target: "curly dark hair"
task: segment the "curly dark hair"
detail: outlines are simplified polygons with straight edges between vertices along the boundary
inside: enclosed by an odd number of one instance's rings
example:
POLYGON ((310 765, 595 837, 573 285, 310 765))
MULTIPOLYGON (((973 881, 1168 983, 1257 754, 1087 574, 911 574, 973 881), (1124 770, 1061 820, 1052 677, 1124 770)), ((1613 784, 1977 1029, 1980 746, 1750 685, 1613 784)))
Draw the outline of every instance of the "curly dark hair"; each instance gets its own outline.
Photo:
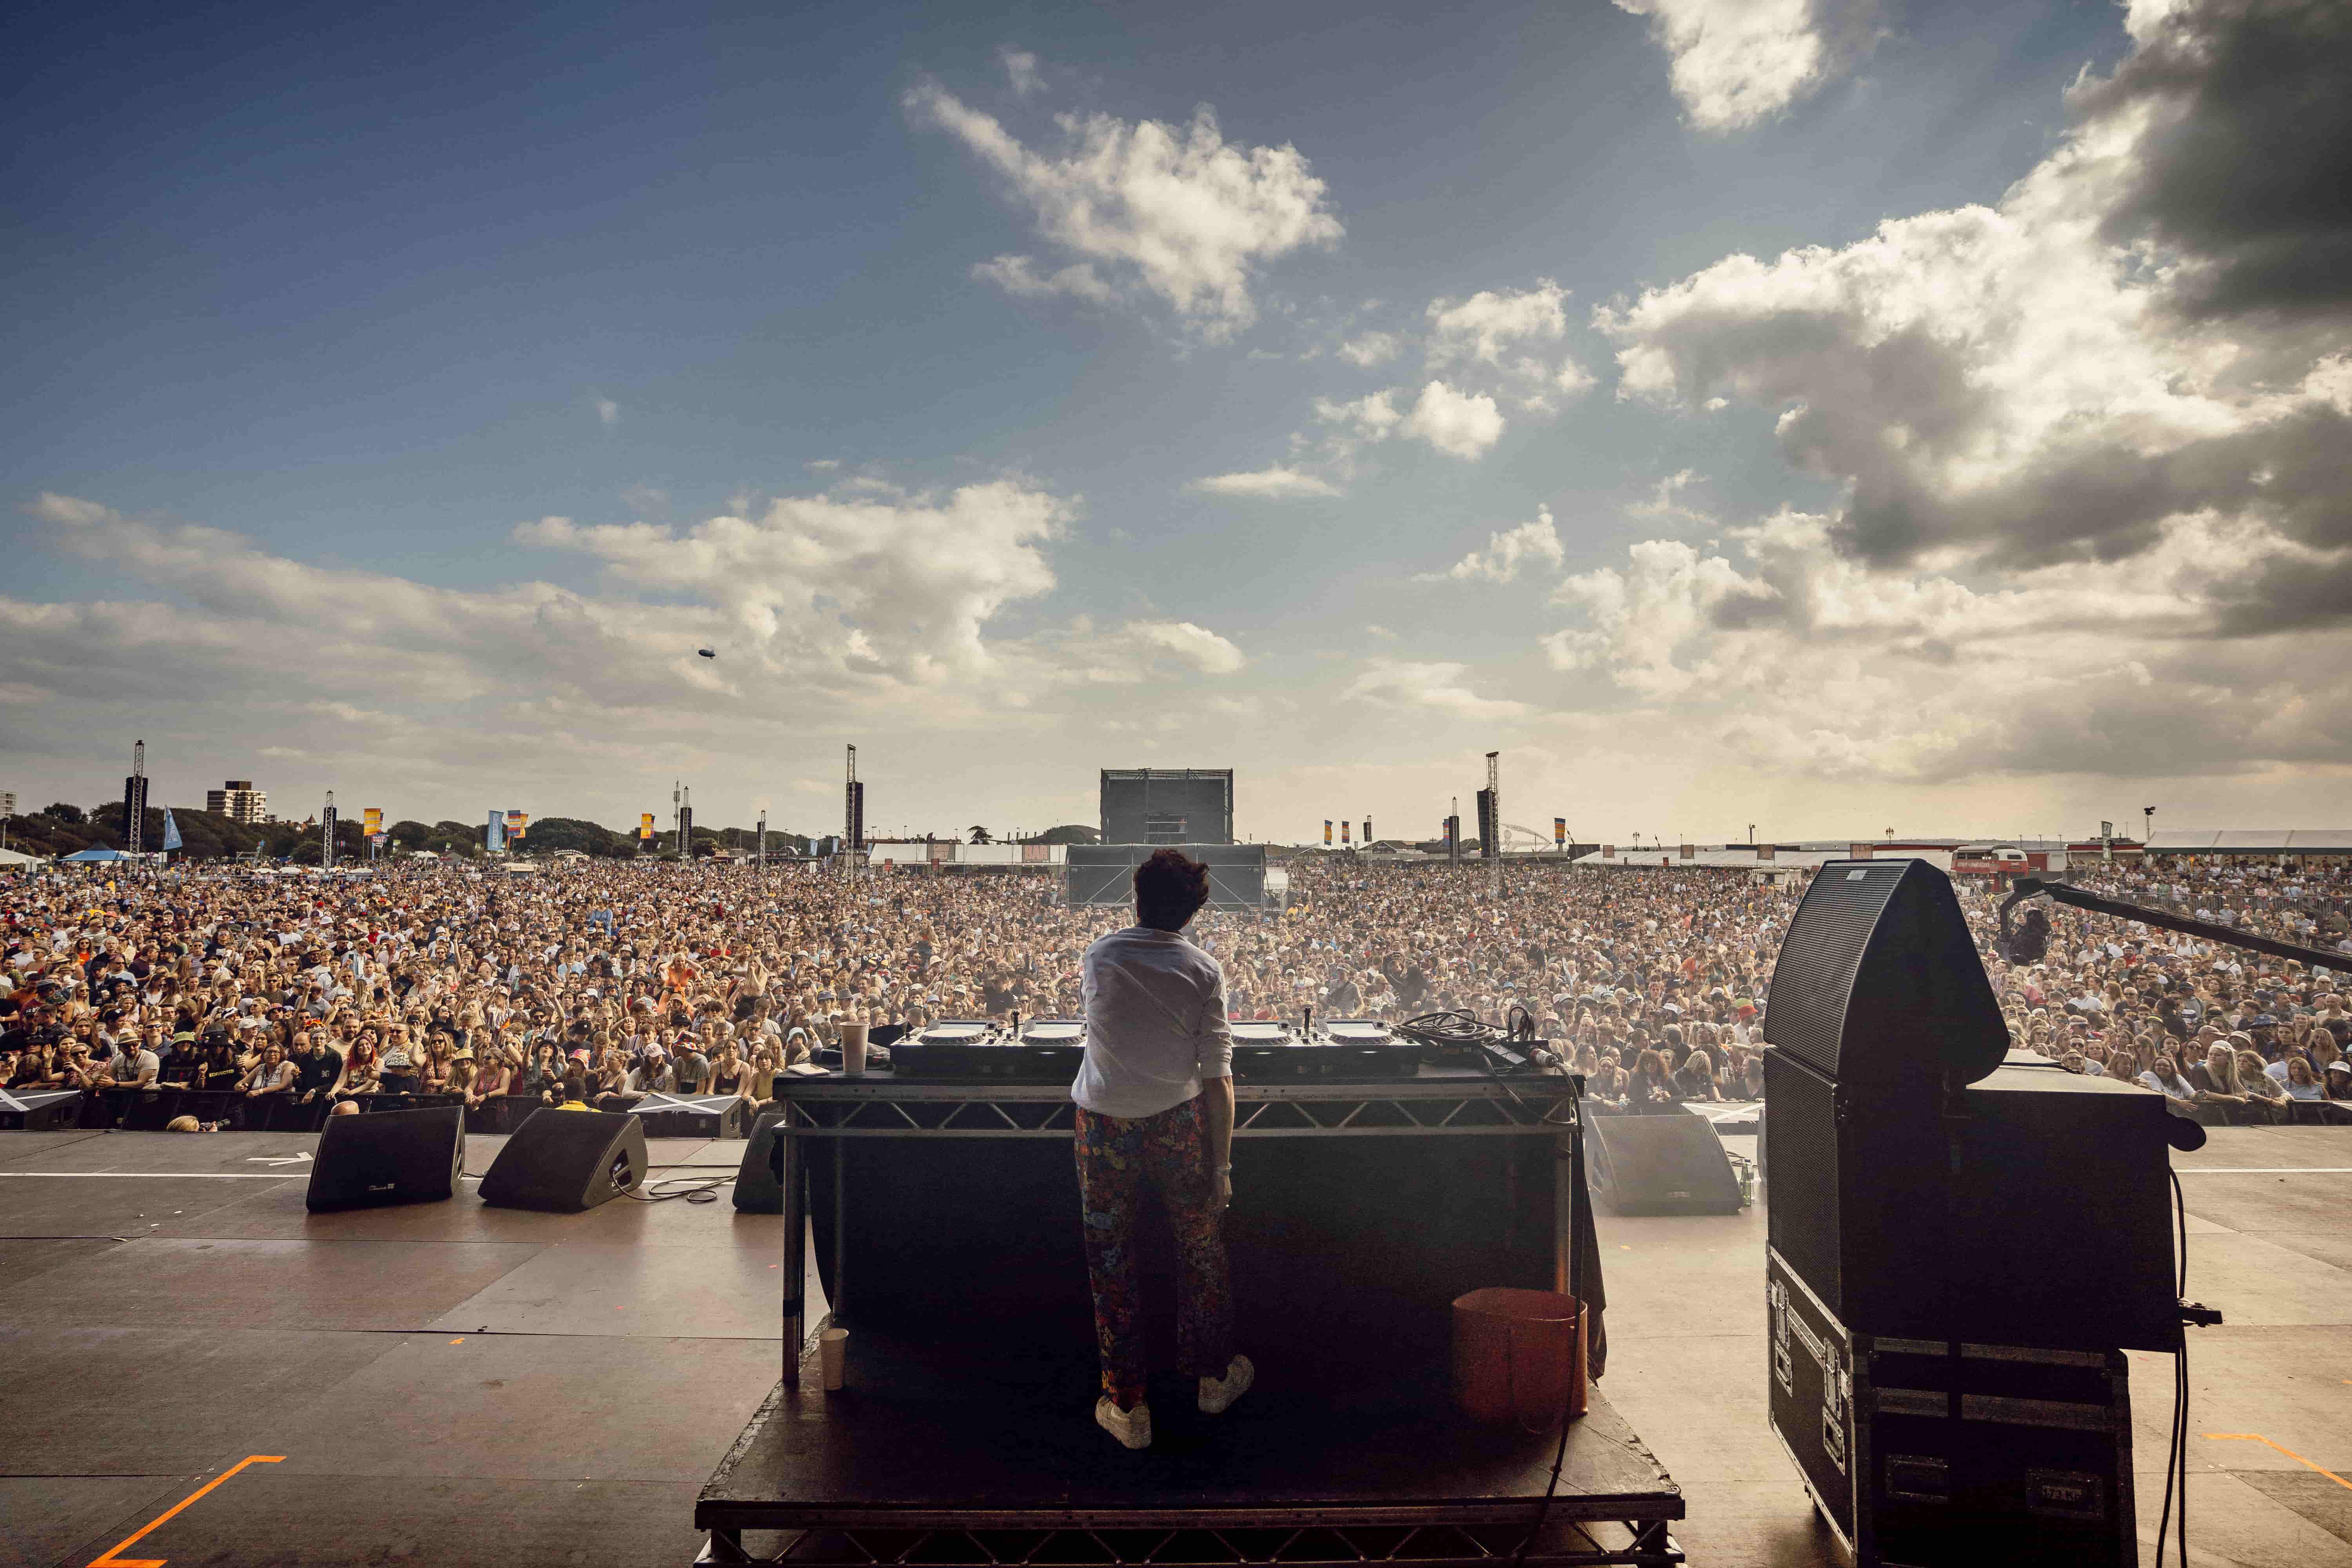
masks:
POLYGON ((1208 868, 1172 847, 1157 849, 1135 868, 1133 882, 1138 918, 1141 925, 1170 931, 1180 931, 1208 900, 1210 888, 1208 868))

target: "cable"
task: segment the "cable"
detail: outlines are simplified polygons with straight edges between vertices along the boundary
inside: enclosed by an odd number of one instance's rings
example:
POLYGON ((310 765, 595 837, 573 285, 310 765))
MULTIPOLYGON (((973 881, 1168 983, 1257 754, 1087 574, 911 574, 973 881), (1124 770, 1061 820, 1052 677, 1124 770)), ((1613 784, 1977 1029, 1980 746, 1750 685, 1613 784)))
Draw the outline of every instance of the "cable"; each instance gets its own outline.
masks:
MULTIPOLYGON (((2171 1433, 2168 1447, 2164 1500, 2160 1511, 2159 1532, 2156 1559, 2157 1568, 2162 1568, 2166 1538, 2173 1514, 2176 1477, 2178 1483, 2180 1526, 2179 1542, 2179 1563, 2187 1568, 2187 1473, 2186 1434, 2189 1391, 2186 1333, 2177 1352, 2171 1433)), ((2168 1171, 2176 1204, 2176 1232, 2178 1250, 2177 1297, 2185 1303, 2187 1298, 2188 1255, 2184 1194, 2176 1171, 2168 1171)))
POLYGON ((719 1190, 731 1183, 733 1176, 712 1178, 668 1178, 646 1184, 643 1191, 628 1190, 622 1194, 634 1200, 649 1204, 682 1198, 693 1204, 708 1204, 716 1202, 719 1190), (695 1183, 674 1191, 658 1191, 679 1183, 695 1183))

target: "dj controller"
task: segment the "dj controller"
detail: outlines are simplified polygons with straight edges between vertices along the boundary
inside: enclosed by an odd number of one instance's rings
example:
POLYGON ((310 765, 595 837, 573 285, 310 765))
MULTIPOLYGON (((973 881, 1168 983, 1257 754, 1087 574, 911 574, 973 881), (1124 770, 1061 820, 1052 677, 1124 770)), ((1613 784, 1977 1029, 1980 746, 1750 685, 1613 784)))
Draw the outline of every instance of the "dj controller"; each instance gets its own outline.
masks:
MULTIPOLYGON (((1068 1082, 1076 1078, 1085 1050, 1086 1025, 1079 1019, 1041 1018, 1002 1025, 987 1020, 942 1020, 898 1041, 893 1048, 893 1068, 899 1078, 1068 1082)), ((1413 1077, 1422 1064, 1424 1047, 1377 1020, 1320 1019, 1310 1022, 1252 1021, 1231 1024, 1234 1077, 1244 1081, 1313 1080, 1371 1080, 1413 1077)))

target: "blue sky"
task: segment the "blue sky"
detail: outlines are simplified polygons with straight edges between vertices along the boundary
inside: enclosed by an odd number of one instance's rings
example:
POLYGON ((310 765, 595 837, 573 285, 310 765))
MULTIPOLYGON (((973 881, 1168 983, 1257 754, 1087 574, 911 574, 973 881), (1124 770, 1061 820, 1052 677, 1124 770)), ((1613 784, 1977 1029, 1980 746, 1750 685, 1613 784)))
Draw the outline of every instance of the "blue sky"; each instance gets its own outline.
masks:
MULTIPOLYGON (((2163 172, 2131 62, 2237 23, 2189 5, 1870 5, 1853 0, 1644 0, 1544 7, 600 7, 288 11, 53 10, 17 40, 5 99, 10 378, 0 419, 7 569, 0 592, 0 786, 87 801, 108 793, 137 733, 173 800, 249 773, 290 807, 331 787, 405 816, 474 817, 487 803, 623 822, 687 775, 709 820, 828 821, 839 743, 862 743, 878 821, 923 826, 1087 820, 1097 766, 1234 765, 1244 832, 1303 837, 1342 812, 1423 832, 1500 744, 1515 820, 1721 838, 1759 815, 1781 832, 2086 830, 2163 780, 2175 822, 2320 813, 2342 795, 2340 719, 2284 740, 2217 712, 2276 689, 2262 639, 2205 625, 2243 598, 2183 589, 2183 571, 2250 581, 2344 540, 2198 494, 2036 553, 2057 499, 2002 490, 2018 473, 2088 460, 2069 433, 2133 400, 2032 366, 2019 316, 2116 323, 2096 350, 2159 390, 2210 358, 2213 326, 2149 328, 2147 235, 2080 226, 2163 172), (2028 521, 1930 524, 1891 553, 1864 539, 1874 494, 1930 480, 2028 521), (2050 736, 2086 710, 2140 726, 2194 669, 2212 750, 2050 736), (1898 405, 1930 382, 2004 386, 2012 403, 1961 429, 1898 405), (2057 693, 2016 645, 2097 626, 2057 693), (1906 387, 1879 379, 1907 332, 1949 361, 1906 387), (1984 703, 1954 702, 1952 651, 1985 669, 1984 703), (1991 214, 1995 242, 1940 218, 1991 214)), ((2138 443, 2268 437, 2285 396, 2328 415, 2334 317, 2289 349, 2266 318, 2222 330, 2265 377, 2135 415, 2138 443)))

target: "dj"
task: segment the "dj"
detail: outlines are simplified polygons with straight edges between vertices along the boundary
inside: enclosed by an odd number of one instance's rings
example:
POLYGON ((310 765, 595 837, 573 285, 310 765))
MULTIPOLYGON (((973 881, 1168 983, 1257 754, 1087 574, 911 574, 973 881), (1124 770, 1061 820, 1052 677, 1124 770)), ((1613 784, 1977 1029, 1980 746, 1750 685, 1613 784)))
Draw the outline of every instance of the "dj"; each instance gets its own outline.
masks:
POLYGON ((1210 1415, 1224 1412, 1251 1384, 1255 1369, 1247 1357, 1232 1353, 1233 1310, 1221 1218, 1231 1200, 1230 1152, 1234 1107, 1223 976, 1219 962, 1181 933, 1209 896, 1208 868, 1172 847, 1150 855, 1133 873, 1138 924, 1098 938, 1084 954, 1082 975, 1087 1047, 1072 1092, 1084 1236, 1102 1372, 1095 1420, 1130 1450, 1150 1446, 1133 1242, 1139 1196, 1147 1183, 1158 1191, 1172 1223, 1181 1265, 1179 1372, 1198 1378, 1198 1408, 1210 1415))

